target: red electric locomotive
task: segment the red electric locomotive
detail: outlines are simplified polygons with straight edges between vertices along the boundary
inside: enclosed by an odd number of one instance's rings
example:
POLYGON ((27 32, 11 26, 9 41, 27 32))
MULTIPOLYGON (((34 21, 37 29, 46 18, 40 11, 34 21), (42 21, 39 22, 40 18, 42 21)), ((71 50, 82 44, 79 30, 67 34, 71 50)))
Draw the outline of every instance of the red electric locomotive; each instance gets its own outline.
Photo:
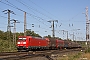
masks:
POLYGON ((48 43, 49 45, 49 40, 48 40, 44 38, 35 37, 29 36, 19 36, 17 43, 17 47, 18 51, 23 50, 28 50, 26 51, 32 50, 45 49, 47 49, 48 43))

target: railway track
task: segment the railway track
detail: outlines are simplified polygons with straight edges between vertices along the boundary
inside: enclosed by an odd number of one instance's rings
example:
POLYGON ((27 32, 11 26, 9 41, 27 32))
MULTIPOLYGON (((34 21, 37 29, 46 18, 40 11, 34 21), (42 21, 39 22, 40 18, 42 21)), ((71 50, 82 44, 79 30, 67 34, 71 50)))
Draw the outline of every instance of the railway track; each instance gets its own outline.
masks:
POLYGON ((77 49, 73 49, 61 50, 50 50, 40 51, 36 51, 22 52, 12 52, 0 53, 0 59, 3 60, 24 60, 29 58, 30 59, 36 57, 43 57, 48 59, 46 60, 53 60, 53 58, 52 57, 60 55, 58 56, 62 55, 61 56, 71 52, 72 53, 73 52, 77 53, 75 52, 80 52, 81 50, 81 48, 77 49))

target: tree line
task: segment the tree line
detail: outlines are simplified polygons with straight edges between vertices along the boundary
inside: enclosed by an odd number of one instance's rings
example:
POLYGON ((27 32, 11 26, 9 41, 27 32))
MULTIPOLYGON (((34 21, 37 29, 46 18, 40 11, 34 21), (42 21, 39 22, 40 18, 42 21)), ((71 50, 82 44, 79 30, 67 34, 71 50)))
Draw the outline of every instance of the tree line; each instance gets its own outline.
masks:
MULTIPOLYGON (((8 32, 7 31, 5 32, 0 30, 0 39, 4 40, 8 40, 7 39, 9 36, 8 37, 8 32)), ((26 36, 30 36, 41 37, 38 33, 37 35, 34 31, 27 30, 29 31, 26 31, 26 36)), ((16 32, 16 39, 18 39, 18 36, 24 36, 24 33, 22 32, 16 32)), ((10 38, 13 39, 13 33, 11 31, 10 34, 10 38)))
MULTIPOLYGON (((8 37, 8 32, 7 31, 5 32, 0 30, 0 39, 4 40, 8 40, 7 39, 9 36, 8 37)), ((41 37, 43 36, 41 36, 33 31, 29 30, 26 31, 26 36, 32 36, 37 37, 41 37)), ((24 36, 24 33, 22 32, 16 32, 16 40, 18 40, 18 36, 24 36)), ((13 37, 13 33, 11 32, 10 32, 10 38, 12 41, 13 37)), ((47 35, 49 36, 44 36, 44 37, 49 38, 54 38, 52 37, 50 36, 52 35, 47 35)), ((55 38, 60 39, 62 38, 56 37, 55 38)))

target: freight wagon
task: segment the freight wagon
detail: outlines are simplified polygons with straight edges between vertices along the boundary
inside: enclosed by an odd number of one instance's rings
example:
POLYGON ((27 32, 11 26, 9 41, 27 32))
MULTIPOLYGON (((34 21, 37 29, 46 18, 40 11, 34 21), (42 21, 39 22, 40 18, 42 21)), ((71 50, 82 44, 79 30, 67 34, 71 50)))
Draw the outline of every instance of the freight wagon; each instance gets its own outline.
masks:
POLYGON ((49 50, 50 49, 60 49, 64 47, 64 41, 63 40, 59 40, 54 38, 49 38, 50 42, 49 50))

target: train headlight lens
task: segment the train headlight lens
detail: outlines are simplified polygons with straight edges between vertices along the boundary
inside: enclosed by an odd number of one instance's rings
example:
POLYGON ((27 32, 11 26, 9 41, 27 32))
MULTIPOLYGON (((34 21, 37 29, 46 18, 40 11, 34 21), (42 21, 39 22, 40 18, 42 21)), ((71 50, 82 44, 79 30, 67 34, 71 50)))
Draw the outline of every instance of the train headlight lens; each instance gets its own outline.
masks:
POLYGON ((23 44, 26 44, 26 42, 23 42, 23 44))
POLYGON ((20 42, 17 43, 20 44, 20 42))

